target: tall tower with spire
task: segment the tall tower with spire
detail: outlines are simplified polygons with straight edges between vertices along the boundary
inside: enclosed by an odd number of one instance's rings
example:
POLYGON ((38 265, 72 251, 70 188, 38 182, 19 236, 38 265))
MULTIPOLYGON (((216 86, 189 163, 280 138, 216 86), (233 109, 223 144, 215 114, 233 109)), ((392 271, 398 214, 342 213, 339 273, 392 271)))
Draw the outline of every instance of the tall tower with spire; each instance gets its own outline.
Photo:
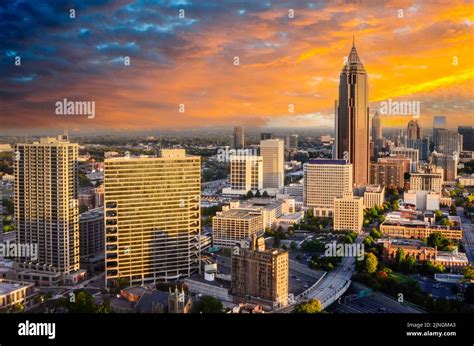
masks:
POLYGON ((369 178, 369 126, 368 91, 367 74, 358 56, 353 38, 353 44, 347 60, 340 74, 339 95, 339 100, 336 101, 335 112, 336 157, 339 159, 344 159, 353 164, 353 181, 355 185, 363 185, 368 184, 369 178))

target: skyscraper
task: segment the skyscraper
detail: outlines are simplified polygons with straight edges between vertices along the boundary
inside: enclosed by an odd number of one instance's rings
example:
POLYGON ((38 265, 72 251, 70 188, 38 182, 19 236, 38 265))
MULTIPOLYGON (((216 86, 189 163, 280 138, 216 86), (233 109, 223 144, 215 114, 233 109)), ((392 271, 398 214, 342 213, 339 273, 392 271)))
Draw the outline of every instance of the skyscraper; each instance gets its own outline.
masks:
POLYGON ((433 164, 439 167, 443 168, 443 180, 446 182, 455 182, 457 175, 458 155, 452 155, 433 152, 432 156, 432 160, 433 164))
POLYGON ((235 148, 236 149, 240 149, 245 147, 245 139, 244 128, 240 126, 236 126, 238 127, 234 127, 234 131, 232 140, 231 147, 235 148))
POLYGON ((42 138, 38 141, 30 144, 15 144, 17 159, 14 164, 15 185, 14 213, 17 226, 17 243, 38 244, 38 257, 36 263, 51 266, 60 272, 67 275, 79 269, 79 218, 78 195, 78 145, 70 142, 64 137, 60 136, 56 139, 48 137, 42 138))
POLYGON ((286 143, 285 145, 286 149, 292 152, 296 152, 298 148, 298 136, 297 134, 293 134, 291 135, 286 137, 286 143))
POLYGON ((368 92, 367 75, 363 65, 359 59, 354 43, 347 61, 340 74, 339 95, 339 100, 336 104, 336 157, 339 159, 347 159, 353 166, 354 185, 368 184, 369 176, 369 123, 368 92))
POLYGON ((129 157, 111 158, 105 160, 104 180, 105 192, 106 279, 108 283, 119 278, 126 278, 132 286, 155 282, 159 280, 171 280, 188 276, 200 269, 200 181, 201 177, 200 157, 186 155, 184 149, 162 149, 160 157, 129 157))
POLYGON ((441 130, 445 130, 446 128, 446 117, 444 116, 436 116, 434 117, 433 126, 433 142, 435 143, 439 141, 438 137, 439 135, 439 131, 441 130))
POLYGON ((444 154, 453 155, 459 155, 462 149, 463 143, 463 136, 454 130, 444 129, 436 129, 436 135, 433 140, 434 144, 434 151, 444 154))
POLYGON ((417 121, 418 120, 412 119, 414 120, 409 121, 407 127, 407 138, 408 140, 412 140, 421 139, 422 137, 422 131, 420 126, 417 121))
POLYGON ((263 160, 263 189, 282 189, 284 185, 284 154, 285 152, 284 141, 280 139, 269 139, 260 141, 260 154, 263 160))
POLYGON ((261 140, 272 139, 276 138, 275 137, 273 133, 261 133, 261 140))
POLYGON ((382 139, 382 129, 380 116, 378 110, 374 115, 372 119, 372 131, 371 135, 372 137, 372 141, 374 141, 382 139))
POLYGON ((222 189, 224 194, 235 194, 244 195, 251 191, 255 193, 263 188, 263 161, 262 156, 258 156, 232 155, 230 158, 230 187, 222 189))
POLYGON ((343 193, 348 192, 352 192, 352 175, 353 165, 348 163, 344 160, 322 159, 313 159, 304 165, 304 202, 306 206, 313 208, 314 215, 318 217, 331 217, 333 213, 334 201, 335 197, 342 197, 343 193))
POLYGON ((463 150, 470 151, 474 151, 474 128, 471 126, 458 126, 458 133, 462 135, 463 136, 462 141, 463 139, 463 150))

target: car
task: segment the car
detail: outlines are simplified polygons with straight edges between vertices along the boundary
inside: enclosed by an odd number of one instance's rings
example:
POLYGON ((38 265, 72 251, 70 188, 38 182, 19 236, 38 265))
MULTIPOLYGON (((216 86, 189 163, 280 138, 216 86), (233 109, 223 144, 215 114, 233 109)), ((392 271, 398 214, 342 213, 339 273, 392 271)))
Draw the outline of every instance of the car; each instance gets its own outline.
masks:
POLYGON ((301 279, 297 278, 296 277, 296 281, 301 281, 301 279))
POLYGON ((294 275, 293 274, 292 278, 295 279, 298 277, 294 275))
POLYGON ((384 307, 379 307, 377 310, 377 311, 382 312, 386 312, 386 308, 384 307))

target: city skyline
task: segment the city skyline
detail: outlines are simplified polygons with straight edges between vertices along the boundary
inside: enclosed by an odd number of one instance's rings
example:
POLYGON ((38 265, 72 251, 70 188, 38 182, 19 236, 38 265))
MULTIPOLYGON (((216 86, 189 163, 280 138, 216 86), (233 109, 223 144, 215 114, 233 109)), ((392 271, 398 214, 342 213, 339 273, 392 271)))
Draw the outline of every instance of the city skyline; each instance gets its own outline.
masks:
MULTIPOLYGON (((375 4, 339 2, 326 4, 226 2, 222 4, 194 4, 171 1, 157 4, 102 2, 98 5, 44 4, 34 8, 24 3, 3 5, 0 53, 2 81, 6 87, 1 93, 0 119, 5 129, 67 129, 71 132, 90 129, 138 130, 153 128, 183 128, 207 126, 284 127, 331 127, 334 121, 334 101, 337 97, 338 75, 354 35, 359 52, 364 58, 370 89, 369 107, 371 116, 383 101, 413 101, 421 104, 420 126, 431 129, 434 115, 446 115, 448 127, 474 124, 466 114, 472 114, 472 18, 468 15, 473 6, 462 2, 425 4, 417 2, 375 4), (95 117, 55 115, 55 103, 64 100, 96 102, 95 117), (75 9, 75 18, 70 17, 70 9, 75 9), (29 19, 17 22, 17 16, 29 19), (22 64, 15 66, 17 56, 22 64)), ((381 115, 382 127, 405 127, 411 116, 381 115)))

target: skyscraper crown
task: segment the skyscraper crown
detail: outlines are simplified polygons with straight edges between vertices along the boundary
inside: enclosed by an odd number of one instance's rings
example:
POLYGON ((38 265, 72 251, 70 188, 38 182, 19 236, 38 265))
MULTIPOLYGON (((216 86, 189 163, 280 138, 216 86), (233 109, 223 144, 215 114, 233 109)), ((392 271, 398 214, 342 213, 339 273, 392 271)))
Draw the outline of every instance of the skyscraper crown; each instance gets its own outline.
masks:
POLYGON ((343 71, 344 71, 348 69, 354 70, 352 69, 360 69, 364 71, 365 71, 364 67, 358 56, 357 51, 355 45, 354 36, 353 38, 353 44, 349 55, 348 56, 347 62, 344 66, 343 71))

